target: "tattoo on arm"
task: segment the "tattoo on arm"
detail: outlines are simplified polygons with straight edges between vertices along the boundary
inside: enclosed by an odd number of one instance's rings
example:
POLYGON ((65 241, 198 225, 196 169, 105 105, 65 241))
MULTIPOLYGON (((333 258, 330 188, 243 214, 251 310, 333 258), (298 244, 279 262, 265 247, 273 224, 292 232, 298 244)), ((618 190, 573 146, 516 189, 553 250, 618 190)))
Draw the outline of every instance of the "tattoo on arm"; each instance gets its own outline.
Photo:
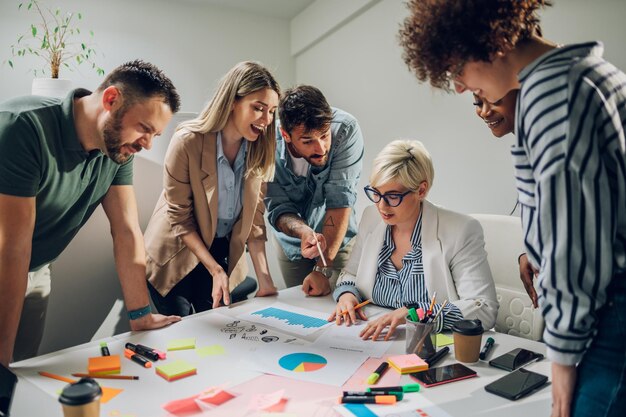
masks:
POLYGON ((329 227, 334 227, 335 225, 332 216, 328 216, 328 217, 325 221, 324 225, 323 226, 324 228, 329 227))
POLYGON ((289 236, 300 238, 300 232, 303 227, 308 227, 303 219, 299 216, 295 214, 291 213, 285 213, 280 216, 276 221, 276 225, 279 230, 289 236))

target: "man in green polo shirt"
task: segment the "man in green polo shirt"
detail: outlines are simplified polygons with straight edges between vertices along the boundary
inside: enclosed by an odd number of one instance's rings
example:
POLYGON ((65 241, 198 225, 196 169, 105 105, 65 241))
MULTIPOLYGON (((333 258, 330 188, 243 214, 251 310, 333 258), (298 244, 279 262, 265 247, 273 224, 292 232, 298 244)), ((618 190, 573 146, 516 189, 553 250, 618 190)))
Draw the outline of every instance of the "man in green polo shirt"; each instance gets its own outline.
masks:
POLYGON ((179 320, 177 316, 151 315, 145 277, 145 253, 132 183, 132 155, 144 148, 149 149, 154 136, 160 134, 179 107, 179 97, 171 81, 156 67, 142 61, 134 61, 122 65, 109 74, 95 92, 79 89, 72 91, 64 100, 34 96, 15 98, 0 105, 0 362, 7 367, 11 359, 20 360, 36 354, 42 336, 50 286, 49 264, 58 257, 101 203, 111 225, 116 266, 133 330, 158 328, 179 320))

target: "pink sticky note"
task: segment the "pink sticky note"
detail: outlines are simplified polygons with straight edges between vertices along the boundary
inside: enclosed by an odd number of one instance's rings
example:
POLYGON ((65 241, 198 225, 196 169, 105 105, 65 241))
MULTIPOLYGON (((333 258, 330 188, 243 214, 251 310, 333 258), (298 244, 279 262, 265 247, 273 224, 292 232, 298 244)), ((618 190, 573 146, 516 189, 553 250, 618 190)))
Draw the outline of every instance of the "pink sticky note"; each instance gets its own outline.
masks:
POLYGON ((165 410, 172 414, 179 415, 195 413, 202 411, 198 405, 195 400, 197 396, 193 396, 185 398, 168 402, 162 406, 165 410))
POLYGON ((270 407, 274 406, 282 400, 285 390, 283 389, 271 393, 265 394, 258 394, 254 395, 251 399, 248 407, 250 410, 257 411, 265 410, 270 407))
MULTIPOLYGON (((368 387, 370 387, 367 382, 367 378, 371 375, 382 362, 386 360, 389 355, 386 355, 382 358, 370 358, 363 363, 363 364, 343 386, 342 389, 345 391, 361 391, 368 387)), ((392 369, 389 369, 380 377, 376 384, 371 386, 395 386, 400 385, 401 375, 392 369)))

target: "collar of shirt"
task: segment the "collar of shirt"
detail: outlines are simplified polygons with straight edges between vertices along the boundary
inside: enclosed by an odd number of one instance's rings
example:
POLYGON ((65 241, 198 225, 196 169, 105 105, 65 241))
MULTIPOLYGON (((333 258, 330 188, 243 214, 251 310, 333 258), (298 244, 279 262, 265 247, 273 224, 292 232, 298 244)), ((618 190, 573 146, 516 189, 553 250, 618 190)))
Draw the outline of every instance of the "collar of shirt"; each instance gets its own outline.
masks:
MULTIPOLYGON (((245 158, 247 150, 247 140, 242 138, 242 143, 240 147, 236 157, 232 168, 233 172, 239 171, 245 163, 245 158)), ((216 148, 217 154, 217 159, 218 163, 225 163, 231 166, 228 160, 224 154, 222 142, 222 136, 221 131, 217 133, 217 144, 216 148)))
POLYGON ((560 60, 567 58, 571 58, 591 56, 595 56, 602 57, 604 48, 602 42, 586 42, 588 43, 573 44, 554 49, 551 51, 542 55, 526 66, 518 75, 519 83, 523 83, 528 76, 538 67, 541 65, 550 63, 551 61, 560 60))
MULTIPOLYGON (((404 256, 403 260, 406 259, 412 259, 418 252, 421 246, 421 235, 422 213, 421 207, 419 215, 411 236, 411 240, 412 250, 404 256)), ((379 260, 380 264, 384 263, 389 257, 390 259, 392 253, 395 248, 395 243, 392 237, 392 227, 387 224, 381 254, 382 254, 384 250, 384 254, 379 260)))

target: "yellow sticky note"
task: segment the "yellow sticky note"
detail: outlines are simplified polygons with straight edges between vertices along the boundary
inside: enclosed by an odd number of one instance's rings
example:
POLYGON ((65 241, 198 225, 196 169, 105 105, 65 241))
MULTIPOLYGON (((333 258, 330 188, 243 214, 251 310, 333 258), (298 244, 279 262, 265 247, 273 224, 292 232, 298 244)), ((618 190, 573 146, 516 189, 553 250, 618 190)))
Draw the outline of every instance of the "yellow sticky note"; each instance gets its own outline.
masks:
POLYGON ((192 375, 196 374, 196 367, 192 364, 186 361, 182 360, 178 360, 176 361, 167 363, 167 364, 156 366, 156 373, 164 378, 169 381, 171 381, 182 378, 192 375))
POLYGON ((215 355, 221 355, 225 354, 225 349, 220 345, 213 345, 209 346, 203 347, 196 349, 196 354, 197 352, 198 356, 203 357, 215 355))
POLYGON ((178 339, 168 342, 167 349, 168 351, 181 350, 189 349, 193 349, 195 348, 196 340, 195 338, 186 338, 184 339, 178 339))
POLYGON ((454 344, 454 341, 452 337, 441 333, 436 334, 436 345, 437 347, 441 347, 454 344))

